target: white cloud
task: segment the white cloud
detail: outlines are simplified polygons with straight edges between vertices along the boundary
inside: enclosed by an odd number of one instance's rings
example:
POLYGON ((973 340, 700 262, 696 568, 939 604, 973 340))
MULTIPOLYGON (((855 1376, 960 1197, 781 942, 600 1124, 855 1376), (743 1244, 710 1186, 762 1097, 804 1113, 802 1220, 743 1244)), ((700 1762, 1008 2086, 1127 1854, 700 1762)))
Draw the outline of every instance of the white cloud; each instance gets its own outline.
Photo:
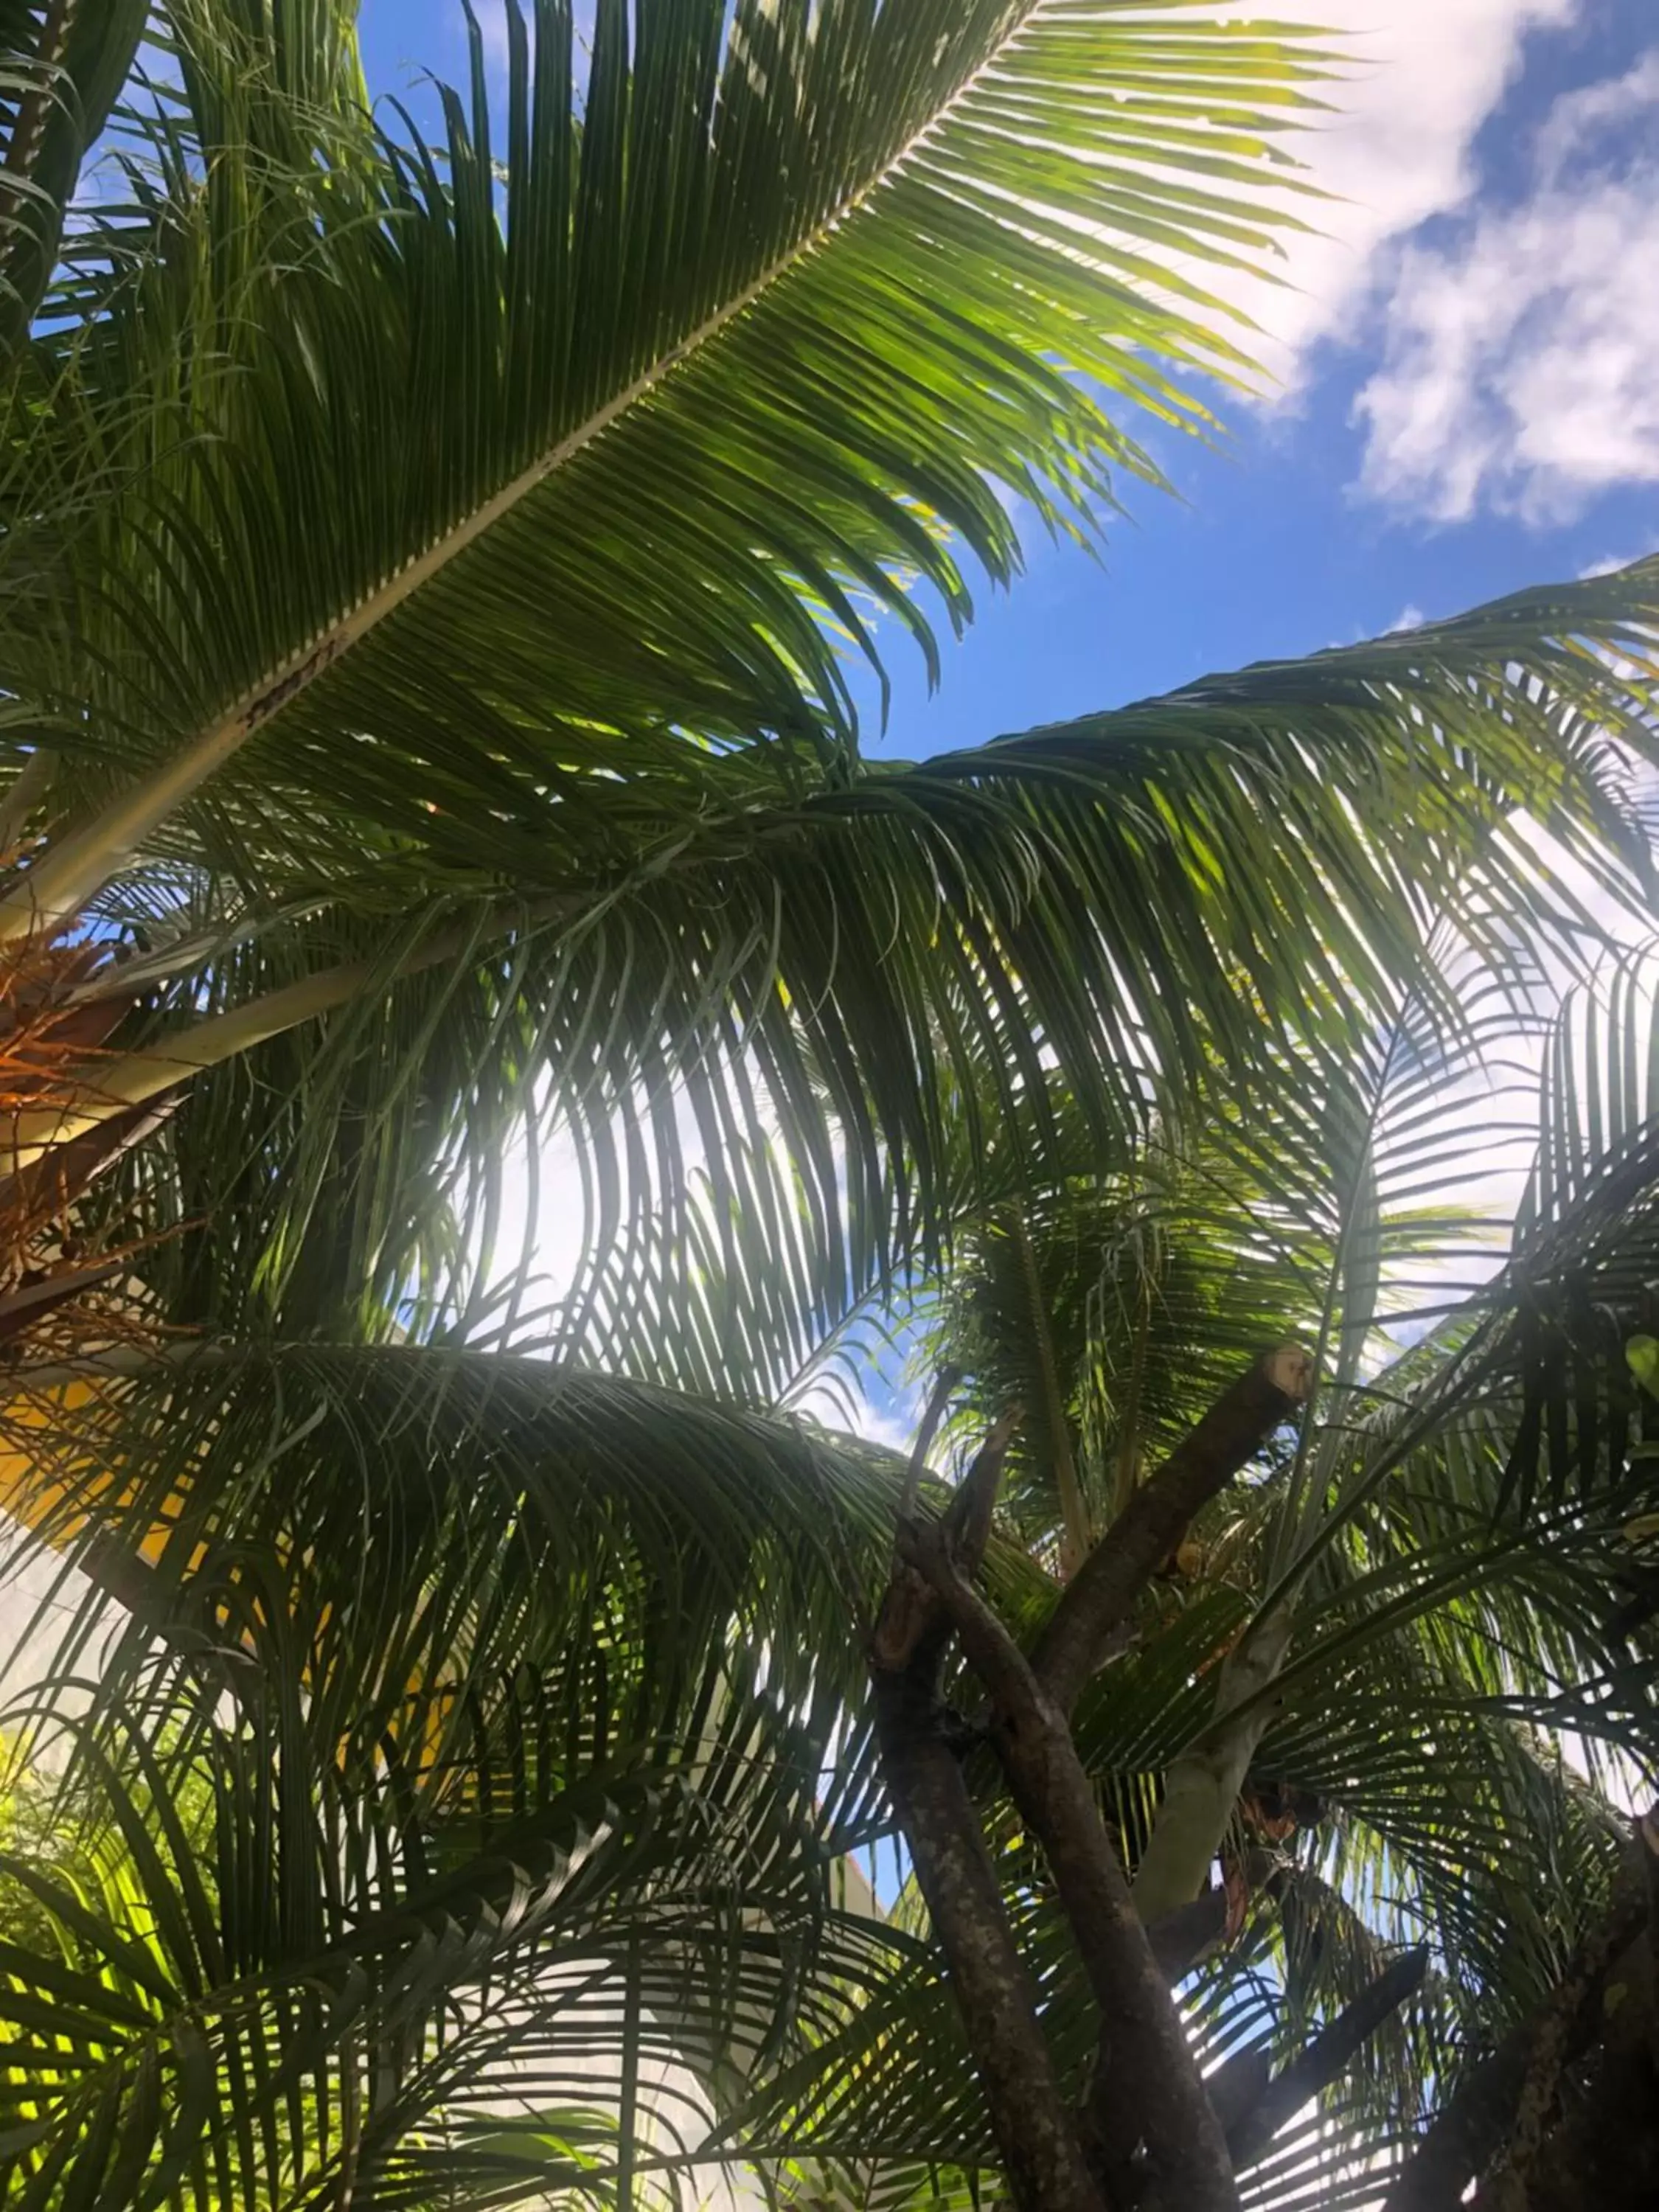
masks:
MULTIPOLYGON (((1278 285, 1250 275, 1192 269, 1190 274, 1254 318, 1264 335, 1249 345, 1288 391, 1296 389, 1308 351, 1320 338, 1350 335, 1387 248, 1427 219, 1464 204, 1477 187, 1474 140, 1519 70, 1528 33, 1572 25, 1584 12, 1589 0, 1276 0, 1266 15, 1329 32, 1340 74, 1322 93, 1331 111, 1289 144, 1325 200, 1290 194, 1283 204, 1313 231, 1285 236, 1278 285)), ((477 14, 493 73, 505 68, 507 40, 503 0, 477 0, 477 14)), ((577 0, 578 44, 586 46, 592 22, 592 0, 577 0)), ((1248 0, 1216 0, 1219 12, 1235 16, 1257 12, 1248 0)))
POLYGON ((1586 580, 1611 574, 1650 555, 1659 549, 1659 541, 1650 541, 1639 548, 1603 556, 1589 562, 1577 572, 1579 580, 1586 580))
POLYGON ((1379 255, 1429 217, 1462 206, 1479 183, 1472 155, 1475 137, 1519 70, 1526 34, 1540 28, 1568 27, 1582 14, 1586 0, 1275 0, 1273 19, 1302 21, 1338 33, 1343 73, 1323 94, 1334 111, 1292 147, 1328 201, 1288 203, 1320 235, 1289 238, 1281 270, 1286 290, 1256 283, 1229 292, 1271 336, 1268 365, 1292 388, 1308 350, 1319 338, 1349 336, 1373 284, 1379 255))
POLYGON ((1385 319, 1384 360, 1358 402, 1368 433, 1361 487, 1374 497, 1443 521, 1462 520, 1485 506, 1539 522, 1566 520, 1613 484, 1659 482, 1659 287, 1652 281, 1652 248, 1659 218, 1659 47, 1626 75, 1568 94, 1557 101, 1535 139, 1530 192, 1518 205, 1481 210, 1451 243, 1408 246, 1400 256, 1385 319))

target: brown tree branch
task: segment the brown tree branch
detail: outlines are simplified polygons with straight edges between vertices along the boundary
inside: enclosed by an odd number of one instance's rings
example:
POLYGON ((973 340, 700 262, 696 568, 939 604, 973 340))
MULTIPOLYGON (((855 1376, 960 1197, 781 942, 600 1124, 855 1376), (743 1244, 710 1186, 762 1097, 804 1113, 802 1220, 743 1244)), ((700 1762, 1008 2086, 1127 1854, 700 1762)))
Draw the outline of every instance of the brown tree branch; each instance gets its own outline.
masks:
POLYGON ((1220 1941, 1227 1928, 1228 1900, 1224 1888, 1209 1889, 1198 1899, 1146 1925, 1146 1933, 1155 1961, 1166 1984, 1173 1987, 1184 1979, 1200 1959, 1220 1941))
MULTIPOLYGON (((1176 1987, 1227 1934, 1231 1906, 1227 1888, 1218 1887, 1205 1889, 1196 1899, 1143 1924, 1155 1960, 1166 1983, 1176 1987)), ((1267 1881, 1279 1863, 1273 1850, 1257 1849, 1244 1852, 1235 1864, 1247 1893, 1252 1893, 1267 1881)))
MULTIPOLYGON (((915 1533, 908 1515, 901 1515, 896 1534, 893 1570, 871 1635, 872 1665, 890 1673, 914 1664, 927 1672, 930 1686, 951 1628, 947 1617, 926 1578, 905 1560, 905 1543, 915 1533)), ((1006 1453, 1022 1417, 1016 1407, 1002 1415, 991 1429, 937 1528, 969 1573, 976 1571, 988 1542, 998 1488, 1006 1453)), ((908 1480, 904 1497, 915 1496, 908 1480)))
POLYGON ((1022 1816, 1042 1846, 1100 2013, 1100 2039, 1089 2114, 1114 2198, 1155 2212, 1235 2212, 1238 2201, 1225 2141, 1103 1823, 1066 1718, 996 1613, 963 1579, 947 1540, 937 1531, 915 1531, 906 1547, 912 1563, 931 1584, 992 1705, 990 1738, 1022 1816))
POLYGON ((1645 1934, 1649 1918, 1645 1885, 1621 1884, 1604 1922, 1582 1942, 1562 1981, 1531 2016, 1507 2034, 1489 2057, 1475 2065, 1459 2083, 1396 2178, 1385 2201, 1384 2212, 1456 2212, 1468 2186, 1486 2172, 1509 2136, 1541 2045, 1549 2049, 1552 2063, 1571 2063, 1589 2049, 1603 2026, 1602 1990, 1619 1960, 1645 1934))
POLYGON ((1420 1987, 1428 1966, 1429 1950, 1420 1945, 1401 1954, 1380 1974, 1278 2075, 1264 2085, 1261 2094, 1230 2123, 1227 2141, 1235 2164, 1240 2170, 1257 2161, 1280 2130, 1304 2105, 1343 2077, 1364 2045, 1396 2009, 1420 1987))
POLYGON ((1064 1715, 1100 1662, 1109 1634, 1125 1620, 1147 1580, 1182 1537, 1194 1515, 1243 1468, 1273 1430, 1290 1418, 1311 1389, 1313 1362, 1303 1347, 1288 1342, 1265 1357, 1232 1385, 1133 1497, 1064 1591, 1039 1641, 1032 1664, 1047 1695, 1064 1715))
MULTIPOLYGON (((1040 1992, 1013 1936, 979 1821, 956 1757, 942 1737, 937 1684, 939 1659, 951 1630, 945 1609, 927 1580, 902 1557, 896 1563, 869 1644, 873 1710, 886 1784, 904 1832, 963 2021, 1010 2187, 1024 2212, 1103 2212, 1102 2198, 1085 2154, 1080 2130, 1061 2093, 1040 2020, 1040 1992)), ((1010 1415, 992 1431, 934 1536, 975 1566, 984 1553, 1002 1463, 1018 1419, 1010 1415)))
POLYGON ((905 1834, 980 2079, 1002 2165, 1015 2201, 1028 2212, 1103 2212, 1102 2198, 1088 2165, 1076 2120, 1060 2090, 1039 2016, 1040 1992, 1010 1929, 997 1877, 958 1761, 940 1737, 933 1686, 912 1671, 890 1672, 872 1667, 873 1705, 885 1780, 905 1834))

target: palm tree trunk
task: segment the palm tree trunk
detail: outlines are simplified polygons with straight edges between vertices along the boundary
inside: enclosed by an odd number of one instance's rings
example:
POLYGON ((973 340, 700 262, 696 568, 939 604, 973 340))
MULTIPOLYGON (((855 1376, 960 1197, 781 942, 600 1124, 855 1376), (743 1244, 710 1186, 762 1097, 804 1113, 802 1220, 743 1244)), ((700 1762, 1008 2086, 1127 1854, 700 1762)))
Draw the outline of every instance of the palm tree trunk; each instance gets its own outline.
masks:
POLYGON ((1182 2024, 1130 1895, 1066 1717, 1044 1691, 1025 1657, 988 1605, 962 1579, 946 1547, 934 1540, 915 1553, 961 1638, 965 1656, 992 1699, 991 1739, 1018 1810, 1042 1847, 1099 2011, 1100 2037, 1088 2117, 1109 2203, 1146 2212, 1237 2212, 1238 2197, 1221 2124, 1206 2095, 1182 2024))
POLYGON ((1020 2212, 1104 2212, 1104 2202, 1090 2171, 1076 2115, 1062 2097, 1039 2018, 1040 1992, 1014 1939, 983 1836, 957 1758, 939 1733, 937 1701, 924 1669, 877 1668, 872 1669, 874 1705, 885 1779, 905 1833, 983 2090, 1000 2159, 1020 2212))
POLYGON ((1480 2212, 1648 2212, 1659 2183, 1659 1818, 1636 1822, 1636 1864, 1618 1884, 1605 1918, 1582 1942, 1562 1978, 1535 2012, 1505 2036, 1489 2056, 1466 2069, 1388 2192, 1384 2212, 1451 2212, 1471 2202, 1480 2212), (1569 2070, 1575 2084, 1565 2109, 1557 2093, 1569 2070))

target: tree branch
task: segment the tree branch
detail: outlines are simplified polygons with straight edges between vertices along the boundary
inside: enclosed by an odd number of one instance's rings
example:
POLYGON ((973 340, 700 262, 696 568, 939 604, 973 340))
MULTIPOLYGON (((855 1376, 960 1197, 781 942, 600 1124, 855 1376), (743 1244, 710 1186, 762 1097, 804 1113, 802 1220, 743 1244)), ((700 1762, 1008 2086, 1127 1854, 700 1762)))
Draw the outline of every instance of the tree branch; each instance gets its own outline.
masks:
POLYGON ((875 1718, 886 1783, 906 1837, 982 2087, 999 2151, 1015 2201, 1028 2212, 1103 2212, 1074 2118, 1060 2090, 1039 2019, 1040 1992, 1010 1929, 997 1877, 958 1761, 942 1740, 932 1682, 913 1669, 888 1672, 877 1664, 872 1670, 875 1718))
POLYGON ((1090 2114, 1115 2197, 1156 2212, 1236 2212, 1237 2198, 1225 2142, 1106 1830, 1065 1717, 995 1613, 962 1578, 948 1544, 934 1531, 917 1531, 906 1547, 911 1561, 932 1586, 992 1705, 991 1739, 1019 1812, 1042 1846, 1100 2013, 1100 2040, 1090 2114))
MULTIPOLYGON (((1206 1889, 1192 1900, 1152 1919, 1139 1913, 1153 1956, 1166 1983, 1175 1988, 1227 1933, 1230 1907, 1227 1889, 1218 1887, 1206 1889)), ((1243 1853, 1236 1863, 1249 1893, 1260 1889, 1279 1863, 1273 1851, 1255 1848, 1243 1853)))
MULTIPOLYGON (((912 1665, 927 1670, 931 1692, 933 1674, 949 1634, 949 1622, 937 1596, 923 1576, 907 1562, 905 1545, 915 1532, 908 1516, 902 1513, 896 1533, 893 1569, 872 1634, 872 1665, 891 1673, 912 1665)), ((994 1423, 940 1522, 933 1526, 970 1574, 977 1571, 988 1542, 995 1501, 1006 1452, 1021 1419, 1020 1410, 1012 1407, 994 1423)), ((908 1479, 903 1498, 915 1496, 908 1479)))
POLYGON ((1266 1357, 1232 1385, 1133 1497, 1063 1593, 1037 1645, 1033 1664, 1044 1691, 1063 1714, 1068 1711, 1100 1659, 1110 1633, 1127 1615, 1145 1583, 1182 1537, 1194 1514, 1240 1471, 1273 1429, 1286 1420, 1307 1395, 1312 1382, 1312 1358, 1301 1346, 1287 1342, 1266 1357))
POLYGON ((1421 1986, 1428 1964, 1428 1948, 1419 1946, 1403 1954, 1379 1975, 1276 2076, 1265 2085, 1262 2094, 1231 2124, 1227 2141, 1236 2166, 1241 2170, 1257 2161, 1279 2131, 1303 2106, 1344 2076, 1364 2045, 1391 2014, 1421 1986))
POLYGON ((1603 2024, 1601 1993, 1613 1967, 1633 1943, 1644 1938, 1649 1921, 1645 1882, 1621 1885, 1602 1923, 1583 1941, 1562 1981, 1532 2015, 1505 2036, 1490 2057, 1475 2065, 1458 2084, 1395 2181, 1385 2201, 1384 2212, 1455 2212, 1469 2184, 1484 2173, 1510 2133, 1541 2045, 1563 2063, 1571 2063, 1593 2045, 1603 2024))
MULTIPOLYGON (((1040 1991, 1012 1936, 998 1881, 957 1759, 944 1741, 937 1690, 938 1663, 951 1630, 943 1606, 925 1577, 903 1557, 897 1559, 871 1638, 870 1659, 874 1715, 885 1781, 905 1834, 961 2015, 1011 2189, 1025 2212, 1102 2212, 1102 2203, 1074 2117, 1061 2094, 1040 2021, 1040 1991)), ((1018 1419, 1010 1414, 993 1429, 933 1537, 976 1565, 985 1549, 1003 1460, 1018 1419)), ((915 1530, 901 1524, 900 1542, 907 1550, 915 1530)))

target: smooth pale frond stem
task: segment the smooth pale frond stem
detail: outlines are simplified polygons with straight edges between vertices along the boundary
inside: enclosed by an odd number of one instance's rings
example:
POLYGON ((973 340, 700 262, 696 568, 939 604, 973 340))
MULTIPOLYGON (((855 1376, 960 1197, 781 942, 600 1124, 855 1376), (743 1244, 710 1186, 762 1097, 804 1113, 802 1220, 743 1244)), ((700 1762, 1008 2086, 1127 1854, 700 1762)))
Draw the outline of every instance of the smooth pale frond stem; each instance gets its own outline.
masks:
MULTIPOLYGON (((436 933, 399 960, 390 975, 380 963, 366 961, 338 963, 169 1036, 162 1046, 113 1058, 90 1074, 74 1101, 21 1112, 13 1116, 3 1157, 3 1173, 15 1173, 60 1145, 274 1037, 347 1005, 370 984, 400 980, 472 951, 491 934, 470 927, 436 933)), ((514 908, 511 921, 503 915, 501 930, 568 911, 568 902, 552 902, 539 909, 514 908)))
POLYGON ((1282 1613, 1257 1624, 1224 1664, 1217 1697, 1217 1717, 1200 1741, 1175 1759, 1166 1773, 1164 1796, 1132 1886, 1133 1902, 1143 1922, 1157 1921, 1194 1900, 1204 1886, 1227 1829, 1257 1746, 1272 1717, 1273 1704, 1267 1693, 1279 1676, 1289 1649, 1291 1623, 1282 1613))
POLYGON ((941 1370, 923 1413, 904 1479, 896 1518, 901 1525, 914 1513, 921 1480, 935 1437, 948 1406, 950 1396, 962 1379, 961 1370, 948 1366, 941 1370))
POLYGON ((37 746, 9 787, 0 808, 0 852, 9 851, 24 834, 30 817, 49 787, 56 764, 56 757, 47 748, 37 746))
MULTIPOLYGON (((307 977, 167 1038, 165 1047, 122 1056, 97 1069, 73 1102, 21 1112, 14 1117, 4 1156, 5 1170, 13 1174, 35 1163, 49 1152, 135 1106, 155 1098, 193 1077, 302 1024, 349 1003, 378 971, 370 963, 349 963, 307 977)), ((423 948, 410 969, 430 965, 460 949, 458 939, 423 948)))
POLYGON ((1042 0, 1026 0, 981 61, 910 138, 738 292, 579 425, 365 596, 325 631, 307 640, 224 714, 54 852, 48 852, 0 901, 0 945, 63 928, 151 836, 263 726, 309 690, 328 670, 628 413, 651 397, 676 369, 699 354, 876 194, 953 113, 1042 6, 1042 0))
POLYGON ((166 1370, 222 1361, 230 1353, 228 1346, 191 1340, 154 1344, 121 1344, 88 1352, 77 1358, 19 1367, 7 1380, 8 1390, 14 1398, 37 1399, 77 1384, 90 1386, 141 1379, 166 1370))
MULTIPOLYGON (((347 1005, 380 972, 374 963, 360 961, 323 970, 168 1037, 164 1047, 124 1055, 97 1069, 72 1102, 20 1112, 13 1117, 3 1156, 3 1174, 13 1174, 36 1163, 50 1152, 139 1104, 153 1100, 196 1076, 296 1027, 347 1005)), ((399 966, 398 975, 413 974, 459 953, 470 939, 457 933, 435 939, 399 966)))
POLYGON ((1194 1515, 1242 1470, 1275 1428, 1291 1417, 1311 1386, 1311 1359, 1304 1346, 1287 1342, 1257 1363, 1228 1390, 1133 1497, 1063 1593, 1037 1645, 1033 1664, 1046 1692, 1062 1712, 1067 1712, 1100 1660, 1112 1631, 1125 1620, 1147 1580, 1179 1542, 1194 1515))

